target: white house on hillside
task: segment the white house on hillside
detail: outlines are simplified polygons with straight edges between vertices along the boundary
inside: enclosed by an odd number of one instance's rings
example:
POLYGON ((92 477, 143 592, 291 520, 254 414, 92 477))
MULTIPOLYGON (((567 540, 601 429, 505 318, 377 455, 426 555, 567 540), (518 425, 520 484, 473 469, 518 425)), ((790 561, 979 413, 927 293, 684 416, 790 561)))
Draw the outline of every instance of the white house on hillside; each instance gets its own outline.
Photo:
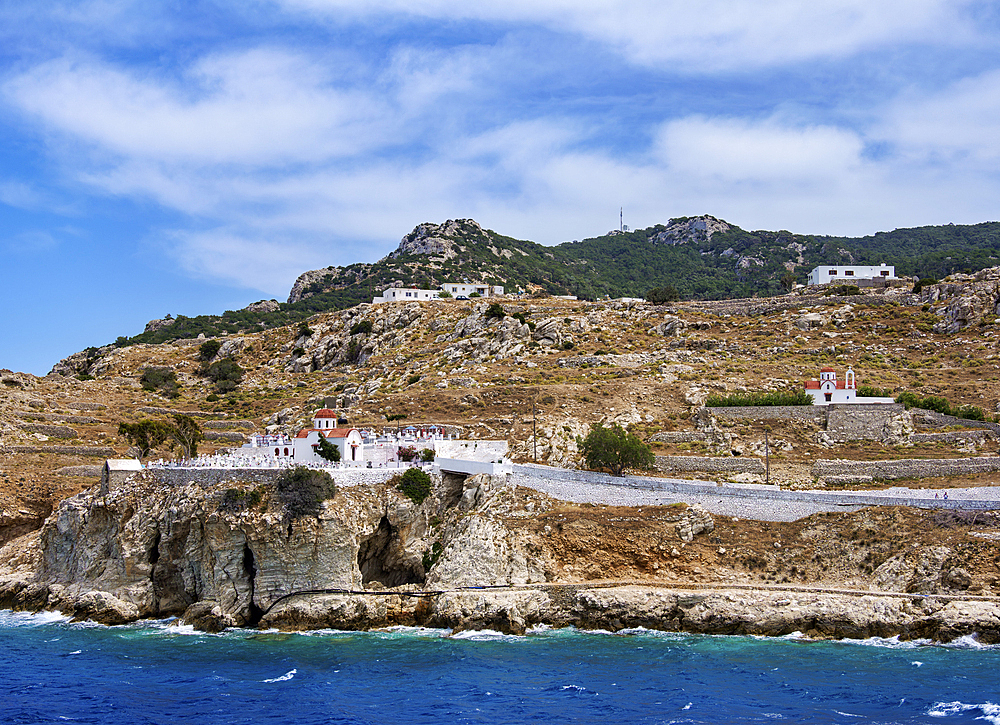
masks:
POLYGON ((446 292, 453 297, 466 297, 476 294, 481 297, 498 296, 504 296, 504 286, 493 286, 483 283, 457 283, 447 282, 436 290, 400 287, 391 287, 384 290, 380 296, 374 297, 372 303, 422 301, 439 299, 442 292, 446 292))
POLYGON ((885 280, 896 280, 894 266, 882 264, 878 266, 854 265, 824 265, 818 266, 811 271, 808 277, 808 285, 826 284, 833 282, 839 282, 856 283, 860 281, 869 281, 878 279, 885 280))
POLYGON ((821 369, 819 381, 815 379, 805 382, 805 392, 813 397, 813 405, 826 405, 840 403, 864 404, 879 403, 894 403, 894 399, 890 397, 857 397, 857 388, 856 377, 852 368, 848 368, 844 380, 838 380, 835 369, 827 367, 821 369))

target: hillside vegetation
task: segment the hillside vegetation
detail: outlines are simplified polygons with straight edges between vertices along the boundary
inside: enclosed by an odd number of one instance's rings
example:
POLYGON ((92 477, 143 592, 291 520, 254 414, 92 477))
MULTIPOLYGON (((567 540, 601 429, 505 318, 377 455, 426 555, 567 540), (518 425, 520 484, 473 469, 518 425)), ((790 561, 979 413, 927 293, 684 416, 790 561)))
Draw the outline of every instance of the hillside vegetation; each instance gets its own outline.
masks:
POLYGON ((243 310, 158 321, 141 334, 118 337, 117 346, 265 330, 298 322, 319 313, 344 309, 366 302, 394 283, 433 289, 446 281, 466 279, 502 285, 512 292, 575 295, 585 300, 625 297, 644 297, 651 288, 671 286, 687 300, 713 300, 782 295, 789 271, 800 284, 812 268, 821 264, 895 264, 898 275, 940 278, 956 272, 970 273, 1000 263, 1000 222, 963 226, 949 225, 896 230, 859 238, 805 235, 782 231, 747 231, 710 216, 675 218, 666 224, 547 247, 534 242, 515 239, 481 227, 474 220, 453 220, 440 224, 423 223, 403 238, 396 250, 378 262, 313 270, 299 277, 286 303, 255 304, 243 310))

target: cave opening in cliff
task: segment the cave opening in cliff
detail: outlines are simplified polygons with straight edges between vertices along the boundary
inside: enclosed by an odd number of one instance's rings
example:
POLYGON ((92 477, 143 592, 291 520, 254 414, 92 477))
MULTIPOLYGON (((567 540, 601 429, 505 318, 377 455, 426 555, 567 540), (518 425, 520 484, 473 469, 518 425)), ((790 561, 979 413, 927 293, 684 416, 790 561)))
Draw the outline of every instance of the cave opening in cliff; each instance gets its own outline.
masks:
POLYGON ((244 573, 247 577, 249 586, 249 598, 247 626, 256 626, 260 621, 264 612, 255 602, 254 598, 255 594, 255 582, 257 570, 254 554, 248 543, 244 543, 243 554, 243 569, 244 573))
POLYGON ((159 547, 161 539, 161 532, 157 530, 149 552, 148 560, 151 565, 156 565, 160 557, 159 547))
POLYGON ((358 563, 364 586, 376 581, 387 587, 392 587, 412 583, 423 584, 426 578, 420 562, 407 559, 398 530, 392 526, 387 517, 383 516, 376 531, 360 543, 358 554, 358 563))

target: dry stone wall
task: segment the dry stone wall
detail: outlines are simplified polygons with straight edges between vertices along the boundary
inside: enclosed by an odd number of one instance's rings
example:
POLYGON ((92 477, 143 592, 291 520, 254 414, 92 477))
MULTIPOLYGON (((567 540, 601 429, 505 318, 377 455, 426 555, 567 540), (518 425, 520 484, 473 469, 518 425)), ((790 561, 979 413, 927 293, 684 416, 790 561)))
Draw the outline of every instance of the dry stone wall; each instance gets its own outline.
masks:
POLYGON ((955 476, 1000 471, 1000 457, 978 457, 974 458, 942 459, 910 459, 879 461, 816 460, 811 473, 816 478, 826 479, 833 476, 868 476, 874 479, 921 478, 930 477, 955 476))
POLYGON ((666 472, 694 472, 717 473, 749 473, 765 475, 765 465, 760 459, 739 457, 705 457, 683 456, 656 456, 655 464, 657 469, 666 472))
POLYGON ((887 431, 893 419, 905 411, 903 404, 887 404, 834 404, 826 406, 827 410, 826 432, 835 440, 884 440, 887 436, 887 431))

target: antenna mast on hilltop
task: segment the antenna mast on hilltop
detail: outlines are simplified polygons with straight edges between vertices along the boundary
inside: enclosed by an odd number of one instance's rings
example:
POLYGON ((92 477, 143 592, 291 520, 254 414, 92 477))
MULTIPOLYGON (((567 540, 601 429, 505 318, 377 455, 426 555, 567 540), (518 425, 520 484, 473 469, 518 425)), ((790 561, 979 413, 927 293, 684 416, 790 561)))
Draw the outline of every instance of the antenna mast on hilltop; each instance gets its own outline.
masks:
POLYGON ((623 207, 621 207, 620 210, 620 231, 621 233, 624 229, 623 220, 623 207))

